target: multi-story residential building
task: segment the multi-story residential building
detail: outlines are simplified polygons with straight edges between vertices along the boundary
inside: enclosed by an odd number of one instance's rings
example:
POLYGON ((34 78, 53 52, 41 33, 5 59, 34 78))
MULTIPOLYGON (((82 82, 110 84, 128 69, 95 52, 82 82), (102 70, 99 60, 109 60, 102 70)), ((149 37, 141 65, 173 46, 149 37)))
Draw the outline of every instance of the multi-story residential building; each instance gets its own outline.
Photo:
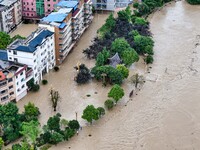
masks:
POLYGON ((22 0, 23 7, 22 8, 23 13, 22 14, 24 19, 38 20, 45 16, 46 16, 51 13, 54 9, 54 5, 58 3, 60 1, 58 0, 22 0))
POLYGON ((35 83, 39 83, 40 80, 42 80, 43 74, 48 72, 50 71, 48 70, 53 68, 55 64, 55 52, 54 37, 54 33, 44 28, 43 29, 39 28, 33 33, 25 40, 18 39, 13 42, 9 45, 7 49, 8 57, 8 61, 14 62, 17 63, 25 64, 33 70, 35 83))
POLYGON ((4 31, 4 32, 8 33, 12 30, 18 25, 22 22, 22 7, 21 0, 0 0, 0 31, 4 31))
POLYGON ((88 0, 86 2, 83 0, 77 1, 73 1, 63 0, 56 4, 55 7, 55 12, 53 12, 46 17, 44 17, 41 21, 39 25, 41 27, 45 27, 52 31, 53 32, 55 32, 55 36, 56 54, 56 64, 61 64, 65 59, 68 54, 82 34, 93 18, 92 13, 91 2, 92 1, 88 0))
POLYGON ((93 5, 96 11, 97 10, 104 10, 113 11, 118 7, 127 7, 130 2, 130 0, 92 0, 93 5))
POLYGON ((0 50, 0 104, 3 104, 12 101, 18 101, 26 95, 27 93, 28 88, 27 83, 32 77, 33 79, 33 73, 32 69, 27 67, 27 65, 17 64, 15 64, 6 60, 7 58, 7 52, 4 50, 0 50))
POLYGON ((39 27, 45 27, 49 30, 55 33, 55 47, 56 53, 55 51, 56 60, 56 64, 61 64, 64 60, 67 55, 71 49, 72 47, 72 34, 71 19, 72 15, 71 10, 73 9, 69 8, 70 9, 66 8, 67 9, 61 9, 56 12, 53 12, 49 15, 41 20, 39 27))

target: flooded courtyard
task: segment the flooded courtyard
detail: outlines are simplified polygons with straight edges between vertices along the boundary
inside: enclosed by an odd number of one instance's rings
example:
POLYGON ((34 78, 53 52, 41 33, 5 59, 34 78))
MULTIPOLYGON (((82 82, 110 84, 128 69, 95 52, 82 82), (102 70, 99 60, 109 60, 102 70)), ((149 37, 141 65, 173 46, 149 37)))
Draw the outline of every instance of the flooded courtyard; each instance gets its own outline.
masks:
POLYGON ((146 68, 141 61, 135 64, 130 69, 130 77, 135 71, 145 75, 147 79, 156 76, 157 81, 147 80, 138 95, 134 95, 133 100, 130 102, 128 96, 133 87, 127 79, 122 86, 125 90, 125 96, 119 104, 102 118, 91 126, 87 126, 86 122, 81 118, 82 112, 85 107, 90 104, 94 104, 96 107, 103 106, 104 102, 107 98, 107 93, 111 87, 103 88, 101 83, 94 82, 84 85, 78 86, 73 80, 76 74, 74 67, 78 62, 83 63, 90 68, 94 66, 94 60, 89 60, 83 55, 82 50, 88 47, 91 43, 96 34, 97 29, 103 24, 108 14, 100 14, 96 15, 91 25, 83 35, 71 54, 70 53, 65 62, 62 64, 59 72, 51 72, 44 77, 49 82, 48 85, 41 85, 40 91, 36 93, 30 93, 17 104, 21 108, 30 101, 35 103, 40 109, 41 113, 40 120, 42 124, 46 123, 47 119, 54 114, 48 95, 49 90, 51 86, 60 92, 62 98, 58 105, 58 110, 65 119, 75 119, 75 113, 77 112, 79 121, 83 127, 83 129, 78 136, 74 136, 70 141, 61 143, 51 148, 53 150, 64 150, 68 149, 77 150, 168 150, 187 150, 200 149, 200 103, 199 99, 200 81, 200 58, 200 6, 192 6, 183 1, 173 2, 151 16, 149 20, 151 24, 151 29, 155 43, 155 52, 154 63, 149 73, 145 72, 146 68), (92 97, 86 97, 88 93, 92 97))

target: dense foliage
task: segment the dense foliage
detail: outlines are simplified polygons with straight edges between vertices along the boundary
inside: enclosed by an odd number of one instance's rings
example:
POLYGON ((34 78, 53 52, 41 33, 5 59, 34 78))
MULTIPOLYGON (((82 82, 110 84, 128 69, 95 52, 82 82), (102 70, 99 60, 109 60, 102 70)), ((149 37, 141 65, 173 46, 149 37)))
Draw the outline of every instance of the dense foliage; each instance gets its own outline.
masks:
POLYGON ((21 37, 20 35, 16 35, 12 38, 11 39, 10 35, 4 32, 0 32, 0 49, 6 49, 8 45, 14 41, 14 40, 19 39, 25 39, 25 37, 21 37))
POLYGON ((119 85, 115 84, 111 89, 108 94, 108 97, 112 98, 115 100, 116 104, 124 95, 125 94, 124 91, 119 85))
POLYGON ((23 123, 36 120, 39 115, 39 111, 37 107, 30 103, 23 108, 25 108, 25 112, 22 114, 19 113, 19 109, 17 108, 16 104, 12 103, 7 103, 9 104, 1 105, 0 106, 0 117, 1 115, 0 123, 2 138, 5 144, 7 144, 17 139, 23 135, 19 132, 23 129, 22 128, 23 123))
POLYGON ((90 70, 84 65, 86 64, 82 64, 78 67, 80 68, 75 67, 78 72, 76 78, 75 76, 75 81, 79 84, 83 84, 89 82, 89 81, 91 78, 90 70))
POLYGON ((199 4, 200 4, 200 0, 187 0, 187 2, 194 5, 199 4))
POLYGON ((100 116, 98 115, 100 114, 98 109, 96 108, 92 105, 89 105, 84 109, 83 113, 82 118, 89 122, 90 123, 92 123, 93 120, 98 120, 100 116))

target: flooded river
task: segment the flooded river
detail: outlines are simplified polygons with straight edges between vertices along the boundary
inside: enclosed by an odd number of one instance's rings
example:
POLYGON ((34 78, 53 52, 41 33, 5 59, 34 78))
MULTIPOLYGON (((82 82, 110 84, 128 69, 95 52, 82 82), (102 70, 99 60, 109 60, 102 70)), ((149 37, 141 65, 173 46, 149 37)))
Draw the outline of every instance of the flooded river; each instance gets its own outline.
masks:
MULTIPOLYGON (((65 118, 74 119, 76 110, 78 113, 78 119, 84 127, 78 136, 73 137, 70 141, 61 143, 50 149, 55 150, 64 150, 68 149, 77 150, 189 150, 200 149, 200 100, 199 96, 200 84, 200 58, 200 6, 191 6, 183 1, 170 4, 154 14, 150 18, 151 28, 155 42, 155 60, 149 73, 144 73, 147 78, 156 77, 156 81, 147 80, 139 94, 134 96, 132 101, 128 101, 128 95, 133 87, 127 80, 123 85, 126 95, 120 103, 111 111, 98 121, 91 126, 84 126, 87 124, 81 118, 81 114, 84 108, 89 104, 93 104, 96 106, 102 106, 107 97, 107 93, 110 87, 102 88, 101 83, 90 83, 87 85, 77 86, 73 79, 75 75, 75 71, 73 68, 77 62, 84 63, 91 68, 95 62, 87 60, 82 53, 82 50, 91 44, 91 40, 95 35, 96 31, 103 23, 107 15, 99 15, 95 17, 94 21, 88 30, 84 34, 77 46, 69 56, 62 66, 60 71, 56 73, 52 72, 44 77, 50 82, 47 86, 41 86, 41 90, 37 93, 31 93, 24 99, 17 104, 21 107, 29 101, 34 102, 40 109, 42 114, 40 119, 42 124, 54 113, 48 100, 48 90, 51 85, 60 92, 62 99, 59 105, 58 110, 65 118), (89 93, 91 97, 85 97, 89 93)), ((145 72, 145 66, 140 62, 131 67, 131 74, 135 71, 145 72)))

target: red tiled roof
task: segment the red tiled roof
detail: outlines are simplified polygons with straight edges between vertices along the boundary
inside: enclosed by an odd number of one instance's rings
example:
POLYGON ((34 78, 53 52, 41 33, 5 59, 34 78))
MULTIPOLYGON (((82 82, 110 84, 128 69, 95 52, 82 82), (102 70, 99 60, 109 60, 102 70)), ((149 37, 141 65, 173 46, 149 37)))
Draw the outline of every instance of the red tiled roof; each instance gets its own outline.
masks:
POLYGON ((72 17, 76 16, 76 13, 77 15, 80 10, 78 7, 74 13, 73 11, 72 17))
POLYGON ((0 81, 4 80, 6 77, 2 71, 0 71, 0 81))

